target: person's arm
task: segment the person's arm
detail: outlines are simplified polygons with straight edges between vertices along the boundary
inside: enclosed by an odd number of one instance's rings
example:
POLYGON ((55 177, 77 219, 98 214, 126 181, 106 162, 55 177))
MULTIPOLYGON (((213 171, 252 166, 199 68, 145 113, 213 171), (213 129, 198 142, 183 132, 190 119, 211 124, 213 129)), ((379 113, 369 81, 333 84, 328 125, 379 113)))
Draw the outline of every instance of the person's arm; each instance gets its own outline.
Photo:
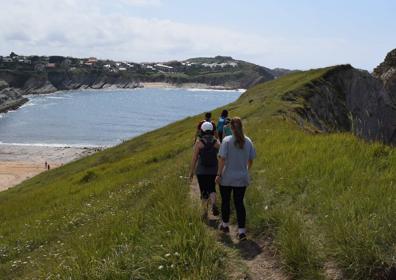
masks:
POLYGON ((253 160, 248 160, 248 170, 250 170, 253 164, 253 160))
POLYGON ((218 169, 216 179, 216 183, 219 184, 221 183, 221 178, 225 163, 225 159, 224 158, 219 156, 218 161, 218 169))
POLYGON ((198 140, 195 144, 193 154, 191 163, 190 168, 189 178, 192 179, 194 175, 194 171, 196 167, 197 159, 198 161, 199 149, 199 144, 198 140))

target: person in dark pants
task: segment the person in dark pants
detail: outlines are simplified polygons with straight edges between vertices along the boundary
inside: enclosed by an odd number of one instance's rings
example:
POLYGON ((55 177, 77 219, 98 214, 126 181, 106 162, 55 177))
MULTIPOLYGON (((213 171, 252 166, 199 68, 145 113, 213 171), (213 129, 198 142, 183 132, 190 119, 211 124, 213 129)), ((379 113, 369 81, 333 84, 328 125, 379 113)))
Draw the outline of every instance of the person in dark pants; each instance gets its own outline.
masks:
POLYGON ((237 216, 238 226, 238 236, 239 240, 246 240, 246 230, 245 226, 246 220, 246 213, 244 203, 244 196, 250 180, 248 172, 252 165, 256 154, 252 141, 244 135, 242 123, 240 118, 234 117, 231 121, 231 125, 232 135, 224 138, 220 146, 219 157, 218 172, 216 177, 216 181, 220 186, 220 192, 222 200, 221 209, 221 214, 222 220, 220 224, 219 229, 225 233, 229 233, 230 202, 232 193, 234 201, 237 216))
POLYGON ((219 141, 214 137, 213 132, 215 128, 211 122, 204 122, 201 126, 201 136, 195 143, 193 155, 190 170, 190 179, 192 179, 194 175, 194 170, 197 177, 198 182, 201 194, 201 198, 204 208, 204 215, 207 216, 207 206, 209 202, 213 215, 218 217, 219 213, 216 204, 216 185, 215 181, 218 168, 218 160, 217 156, 220 145, 219 141))

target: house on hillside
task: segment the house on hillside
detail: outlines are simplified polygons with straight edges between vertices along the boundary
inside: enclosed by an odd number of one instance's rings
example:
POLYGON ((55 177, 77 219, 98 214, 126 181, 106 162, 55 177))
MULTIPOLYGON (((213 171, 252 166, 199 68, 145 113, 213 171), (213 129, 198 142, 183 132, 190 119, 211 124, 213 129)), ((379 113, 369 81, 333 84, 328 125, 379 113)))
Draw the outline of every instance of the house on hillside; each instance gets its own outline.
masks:
POLYGON ((91 63, 91 65, 94 64, 98 63, 97 62, 97 58, 93 57, 89 57, 91 58, 87 58, 89 59, 85 62, 87 63, 91 63))
POLYGON ((18 59, 18 62, 21 63, 27 64, 31 64, 31 60, 29 59, 23 58, 21 59, 22 58, 18 59))
POLYGON ((42 63, 38 63, 34 65, 34 70, 38 72, 41 72, 45 70, 45 65, 42 63))
POLYGON ((46 65, 46 69, 47 68, 51 69, 56 68, 56 64, 54 63, 47 63, 46 65))
POLYGON ((3 62, 9 63, 13 62, 13 59, 10 57, 4 57, 3 60, 3 62))
POLYGON ((156 69, 157 69, 161 71, 168 72, 173 72, 173 67, 168 65, 162 64, 155 64, 156 69))

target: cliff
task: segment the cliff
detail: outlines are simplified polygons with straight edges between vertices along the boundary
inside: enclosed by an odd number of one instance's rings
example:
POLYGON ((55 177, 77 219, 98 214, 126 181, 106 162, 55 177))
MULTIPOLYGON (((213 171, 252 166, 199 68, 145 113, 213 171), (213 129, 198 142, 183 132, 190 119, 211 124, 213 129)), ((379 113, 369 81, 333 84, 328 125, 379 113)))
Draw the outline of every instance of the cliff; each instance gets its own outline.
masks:
POLYGON ((379 66, 374 69, 373 75, 383 81, 385 89, 389 92, 392 93, 390 97, 391 97, 393 103, 396 104, 396 49, 394 49, 387 54, 384 61, 379 66))
POLYGON ((22 105, 26 102, 28 101, 28 99, 23 97, 20 91, 16 89, 12 88, 9 87, 8 83, 2 80, 0 80, 0 113, 3 113, 17 108, 22 105))

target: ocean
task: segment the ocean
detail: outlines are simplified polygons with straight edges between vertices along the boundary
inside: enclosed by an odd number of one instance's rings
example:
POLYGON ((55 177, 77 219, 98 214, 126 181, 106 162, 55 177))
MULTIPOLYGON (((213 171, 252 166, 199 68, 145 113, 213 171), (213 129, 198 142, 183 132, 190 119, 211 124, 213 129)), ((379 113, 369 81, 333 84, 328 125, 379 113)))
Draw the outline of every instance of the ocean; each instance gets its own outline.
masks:
MULTIPOLYGON (((234 101, 241 95, 241 91, 229 91, 186 89, 176 89, 138 88, 140 89, 86 90, 64 91, 46 95, 36 95, 28 96, 29 101, 17 110, 0 115, 0 144, 49 146, 101 147, 112 146, 130 138, 161 127, 178 120, 220 107, 234 101)), ((192 137, 194 133, 194 127, 192 127, 192 137)), ((214 116, 215 121, 219 116, 214 116)))

